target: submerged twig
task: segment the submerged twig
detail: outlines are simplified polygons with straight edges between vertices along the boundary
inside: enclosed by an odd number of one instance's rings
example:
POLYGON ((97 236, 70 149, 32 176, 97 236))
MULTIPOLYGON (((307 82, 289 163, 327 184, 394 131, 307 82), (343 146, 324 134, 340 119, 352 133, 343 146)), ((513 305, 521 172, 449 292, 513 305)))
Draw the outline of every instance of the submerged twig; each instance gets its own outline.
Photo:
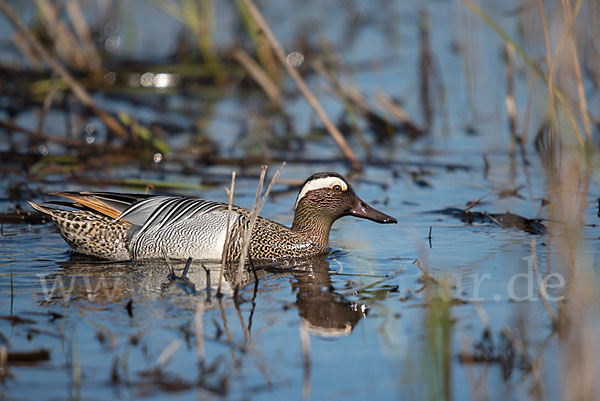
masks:
POLYGON ((427 236, 429 243, 429 247, 432 248, 432 226, 430 226, 429 229, 428 238, 427 236))
POLYGON ((184 269, 181 276, 182 279, 187 279, 187 274, 189 270, 192 260, 193 260, 192 257, 188 257, 188 258, 184 267, 184 269))
POLYGON ((433 109, 431 95, 430 83, 433 70, 432 55, 430 43, 430 31, 431 19, 426 11, 421 11, 419 15, 419 52, 420 88, 420 99, 424 120, 425 128, 426 132, 430 130, 433 122, 433 109))
POLYGON ((201 377, 204 372, 205 362, 204 337, 203 339, 203 320, 204 306, 203 302, 198 302, 197 305, 195 315, 195 321, 194 323, 196 344, 198 361, 198 365, 200 373, 199 376, 201 377))
POLYGON ((207 299, 207 303, 210 304, 211 302, 211 277, 210 272, 211 272, 210 268, 208 268, 203 264, 202 263, 202 268, 204 269, 206 276, 206 285, 207 299))

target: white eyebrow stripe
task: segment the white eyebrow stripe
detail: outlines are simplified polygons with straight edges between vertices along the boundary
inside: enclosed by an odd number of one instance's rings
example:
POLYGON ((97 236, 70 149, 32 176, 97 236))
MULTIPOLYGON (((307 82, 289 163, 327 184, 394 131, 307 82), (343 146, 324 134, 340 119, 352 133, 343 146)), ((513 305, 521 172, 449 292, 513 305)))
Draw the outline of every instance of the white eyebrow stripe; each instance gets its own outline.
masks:
POLYGON ((348 189, 348 186, 345 181, 338 177, 330 176, 332 177, 325 177, 312 180, 305 184, 299 194, 296 201, 295 208, 296 209, 300 200, 310 191, 325 188, 332 188, 336 185, 339 185, 342 189, 344 191, 348 189))

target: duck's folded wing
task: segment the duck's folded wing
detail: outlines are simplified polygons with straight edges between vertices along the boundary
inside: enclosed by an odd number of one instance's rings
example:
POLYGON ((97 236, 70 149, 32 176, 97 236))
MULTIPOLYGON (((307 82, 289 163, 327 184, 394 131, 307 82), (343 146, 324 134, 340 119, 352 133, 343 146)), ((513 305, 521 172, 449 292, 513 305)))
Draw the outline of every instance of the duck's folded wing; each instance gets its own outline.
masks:
POLYGON ((105 192, 62 192, 54 194, 70 199, 83 207, 91 209, 116 220, 120 220, 138 227, 140 231, 146 231, 153 228, 161 228, 192 217, 227 208, 227 204, 187 197, 158 196, 142 194, 124 194, 105 192))
POLYGON ((227 205, 223 203, 204 200, 200 199, 183 197, 175 197, 156 196, 139 201, 124 211, 115 219, 126 221, 134 225, 141 226, 140 233, 152 229, 159 229, 167 227, 177 222, 204 214, 208 214, 214 211, 226 209, 227 205))

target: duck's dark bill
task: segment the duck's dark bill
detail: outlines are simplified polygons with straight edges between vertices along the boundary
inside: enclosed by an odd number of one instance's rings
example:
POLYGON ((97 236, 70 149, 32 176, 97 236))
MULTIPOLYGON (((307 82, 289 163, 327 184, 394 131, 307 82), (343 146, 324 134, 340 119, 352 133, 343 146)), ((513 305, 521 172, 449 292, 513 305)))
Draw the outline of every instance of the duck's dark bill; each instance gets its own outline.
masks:
POLYGON ((365 201, 360 200, 356 206, 349 210, 349 214, 356 217, 368 219, 378 223, 385 224, 396 224, 397 220, 394 218, 375 209, 364 202, 365 201))

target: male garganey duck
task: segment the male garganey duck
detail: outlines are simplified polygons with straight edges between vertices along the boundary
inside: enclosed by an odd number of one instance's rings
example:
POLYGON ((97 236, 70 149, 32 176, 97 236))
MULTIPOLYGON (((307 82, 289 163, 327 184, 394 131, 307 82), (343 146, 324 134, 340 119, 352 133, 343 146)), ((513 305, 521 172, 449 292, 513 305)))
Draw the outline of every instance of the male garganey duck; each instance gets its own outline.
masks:
MULTIPOLYGON (((77 210, 67 211, 31 203, 33 208, 48 215, 57 226, 62 236, 75 252, 111 260, 150 259, 164 258, 183 259, 221 260, 227 232, 228 204, 188 197, 98 192, 63 192, 56 194, 76 202, 67 204, 77 210)), ((261 217, 257 218, 253 229, 249 247, 249 257, 253 260, 273 260, 322 254, 328 252, 328 239, 332 223, 339 218, 348 215, 371 220, 381 224, 397 223, 396 219, 371 207, 358 197, 346 179, 337 173, 323 172, 312 175, 305 181, 296 200, 293 224, 291 228, 261 217)), ((250 211, 234 205, 230 217, 228 261, 238 260, 241 252, 243 231, 249 222, 250 211)))

